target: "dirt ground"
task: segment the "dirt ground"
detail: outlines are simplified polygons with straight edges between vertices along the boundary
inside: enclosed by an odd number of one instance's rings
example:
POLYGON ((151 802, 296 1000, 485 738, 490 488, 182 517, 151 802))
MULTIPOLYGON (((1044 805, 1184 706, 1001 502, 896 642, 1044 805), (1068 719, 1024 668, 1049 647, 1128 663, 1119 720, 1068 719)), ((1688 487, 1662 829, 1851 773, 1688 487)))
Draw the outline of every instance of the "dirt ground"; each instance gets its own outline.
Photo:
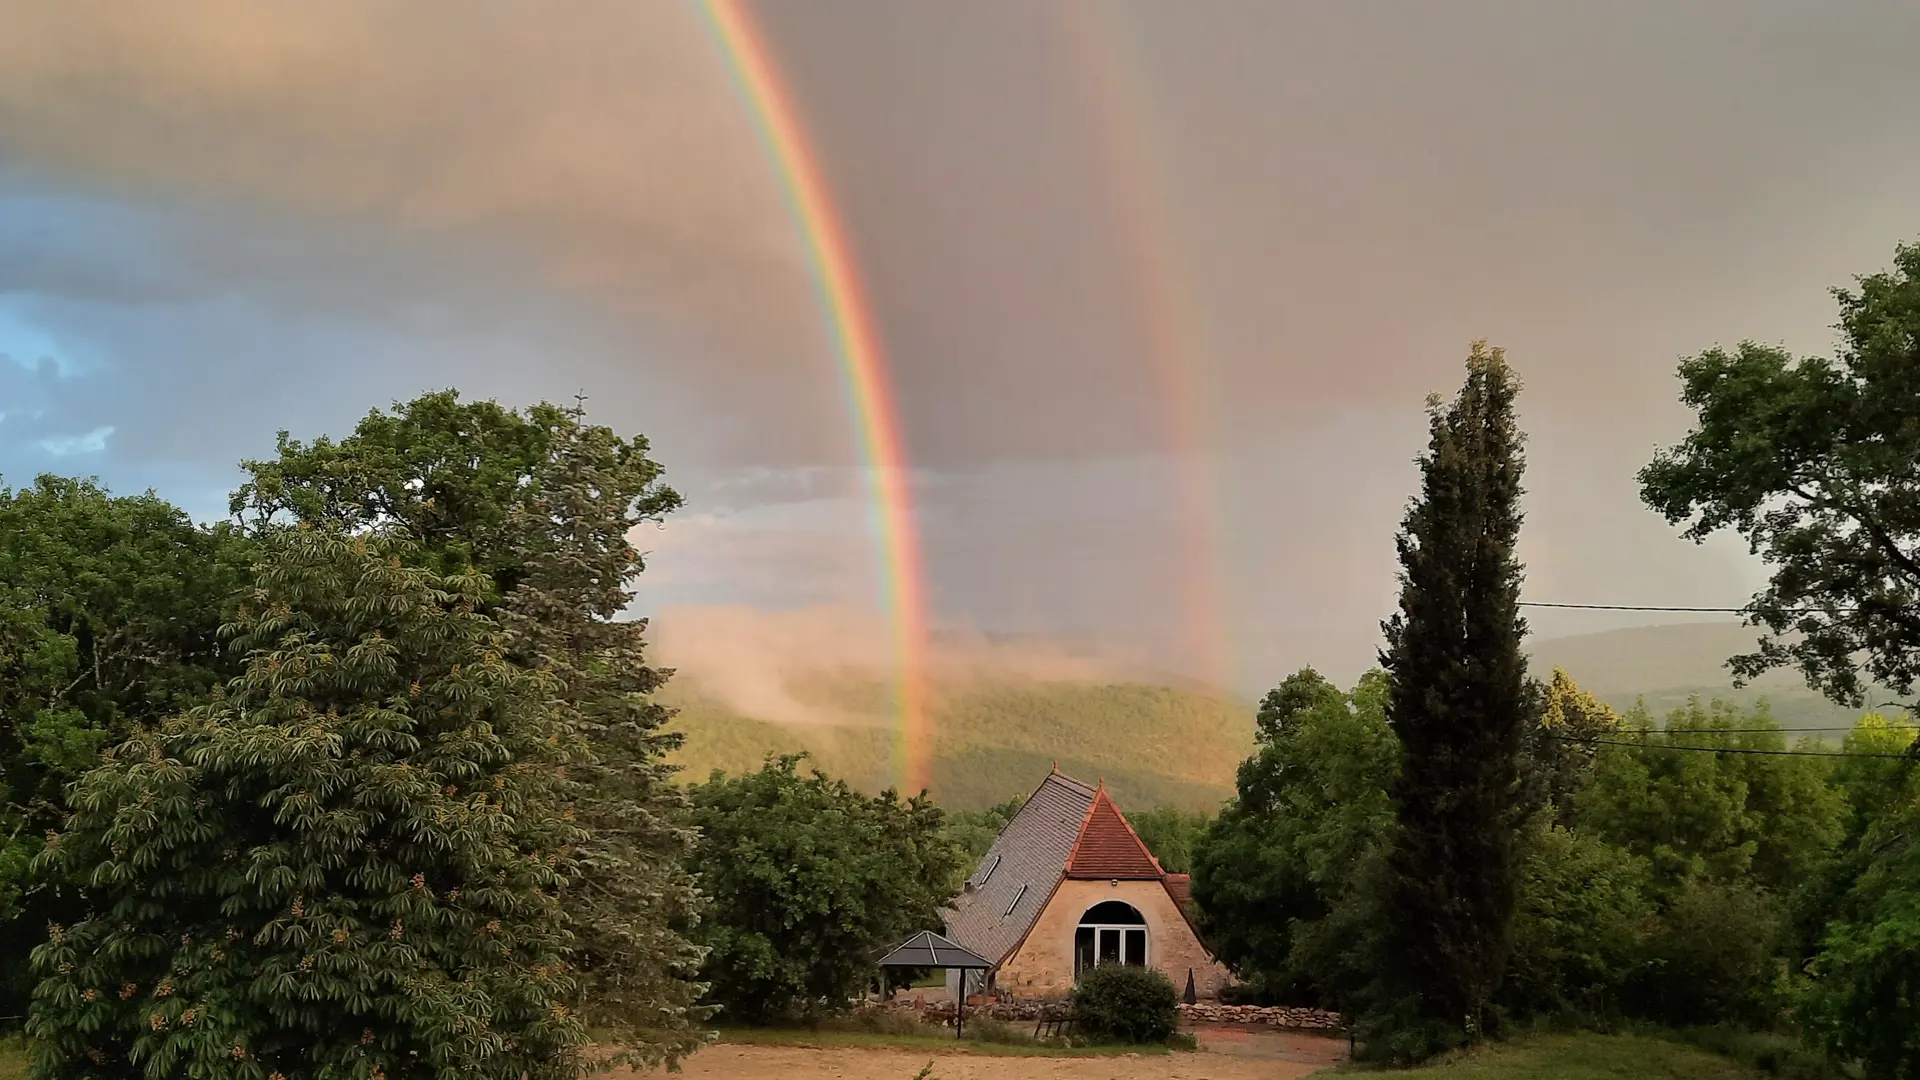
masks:
MULTIPOLYGON (((1060 1058, 1028 1057, 995 1057, 967 1054, 932 1055, 933 1075, 940 1080, 1019 1080, 1035 1076, 1070 1080, 1291 1080, 1344 1060, 1345 1040, 1224 1025, 1206 1025, 1193 1029, 1202 1047, 1198 1052, 1176 1052, 1169 1055, 1060 1058)), ((856 1048, 814 1048, 721 1044, 706 1049, 685 1062, 683 1075, 690 1078, 723 1077, 733 1080, 912 1080, 928 1062, 929 1054, 920 1051, 856 1048)))

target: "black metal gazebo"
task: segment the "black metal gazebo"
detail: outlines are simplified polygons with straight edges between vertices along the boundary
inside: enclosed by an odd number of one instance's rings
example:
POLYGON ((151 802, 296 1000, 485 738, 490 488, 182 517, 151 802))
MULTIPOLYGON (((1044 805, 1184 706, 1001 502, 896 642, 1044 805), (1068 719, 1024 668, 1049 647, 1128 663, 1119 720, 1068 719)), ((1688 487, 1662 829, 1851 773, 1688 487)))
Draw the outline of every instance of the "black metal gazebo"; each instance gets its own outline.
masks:
POLYGON ((967 985, 966 972, 970 970, 991 970, 995 964, 936 933, 923 930, 878 960, 878 966, 915 969, 936 968, 961 970, 956 1008, 956 1039, 963 1035, 967 985))

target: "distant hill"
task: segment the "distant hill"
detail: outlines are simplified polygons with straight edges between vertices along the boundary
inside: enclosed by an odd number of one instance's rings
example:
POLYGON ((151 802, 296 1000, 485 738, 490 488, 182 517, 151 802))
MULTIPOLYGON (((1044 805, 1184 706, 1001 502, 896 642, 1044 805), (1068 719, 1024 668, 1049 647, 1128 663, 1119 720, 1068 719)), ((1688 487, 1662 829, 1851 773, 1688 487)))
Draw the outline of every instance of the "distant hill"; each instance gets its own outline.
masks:
MULTIPOLYGON (((1796 670, 1775 670, 1736 690, 1725 662, 1732 656, 1753 651, 1760 631, 1733 622, 1706 622, 1641 627, 1535 641, 1531 647, 1530 668, 1542 678, 1558 665, 1583 687, 1623 712, 1641 698, 1656 718, 1685 705, 1691 696, 1737 702, 1747 708, 1764 697, 1773 716, 1785 727, 1850 726, 1863 711, 1836 705, 1808 688, 1796 670)), ((1872 701, 1886 701, 1893 695, 1883 690, 1871 695, 1872 701)))
MULTIPOLYGON (((1090 782, 1102 778, 1122 807, 1174 806, 1191 810, 1213 810, 1232 793, 1235 768, 1252 750, 1252 710, 1247 704, 1198 690, 1132 683, 1081 683, 983 674, 936 684, 931 715, 934 739, 931 793, 944 807, 975 810, 1032 791, 1057 760, 1062 771, 1090 782)), ((687 742, 676 758, 688 780, 701 781, 714 769, 735 773, 757 767, 767 753, 809 752, 822 770, 870 792, 895 784, 898 738, 886 710, 887 688, 877 679, 841 674, 814 678, 789 690, 832 720, 778 723, 742 714, 691 680, 676 680, 663 697, 680 710, 673 724, 687 742)))
MULTIPOLYGON (((1252 705, 1226 693, 1140 671, 1121 677, 1034 675, 998 665, 1004 657, 939 676, 932 690, 933 761, 931 791, 942 806, 975 810, 1031 791, 1056 760, 1063 771, 1089 781, 1103 778, 1122 807, 1212 810, 1231 794, 1236 766, 1252 751, 1252 705)), ((676 758, 687 781, 701 781, 714 769, 735 773, 756 768, 768 754, 806 751, 825 772, 873 793, 896 783, 898 739, 889 708, 889 687, 879 677, 847 667, 814 671, 791 667, 754 685, 760 696, 721 695, 684 667, 662 697, 680 710, 672 726, 687 738, 676 758)), ((1734 623, 1695 623, 1636 628, 1532 642, 1530 667, 1543 678, 1557 665, 1614 707, 1626 712, 1641 698, 1658 719, 1694 697, 1734 701, 1747 708, 1763 697, 1782 726, 1847 728, 1860 713, 1832 704, 1806 688, 1795 672, 1772 672, 1749 687, 1734 689, 1725 659, 1751 649, 1756 632, 1734 623)))

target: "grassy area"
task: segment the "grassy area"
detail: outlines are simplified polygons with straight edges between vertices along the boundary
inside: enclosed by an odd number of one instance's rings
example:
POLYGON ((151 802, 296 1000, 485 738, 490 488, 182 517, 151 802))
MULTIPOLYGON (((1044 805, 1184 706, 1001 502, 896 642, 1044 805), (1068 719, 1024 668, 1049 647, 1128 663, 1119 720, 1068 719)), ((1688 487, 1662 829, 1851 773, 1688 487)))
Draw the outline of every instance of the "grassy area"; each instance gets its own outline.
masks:
POLYGON ((1090 1057, 1135 1054, 1145 1056, 1170 1053, 1166 1046, 1121 1046, 1067 1047, 1030 1041, 1006 1042, 977 1040, 972 1037, 956 1040, 950 1032, 943 1034, 931 1027, 925 1034, 850 1030, 791 1028, 721 1028, 718 1042, 725 1044, 785 1046, 813 1048, 854 1048, 911 1050, 942 1054, 966 1054, 1008 1057, 1090 1057))
POLYGON ((24 1041, 16 1037, 0 1037, 0 1080, 25 1080, 28 1074, 28 1055, 24 1041))
MULTIPOLYGON (((1533 1036, 1494 1044, 1450 1055, 1416 1072, 1437 1080, 1751 1080, 1762 1075, 1735 1061, 1670 1038, 1642 1035, 1581 1034, 1533 1036)), ((1374 1066, 1350 1065, 1340 1067, 1342 1073, 1387 1072, 1374 1066)))

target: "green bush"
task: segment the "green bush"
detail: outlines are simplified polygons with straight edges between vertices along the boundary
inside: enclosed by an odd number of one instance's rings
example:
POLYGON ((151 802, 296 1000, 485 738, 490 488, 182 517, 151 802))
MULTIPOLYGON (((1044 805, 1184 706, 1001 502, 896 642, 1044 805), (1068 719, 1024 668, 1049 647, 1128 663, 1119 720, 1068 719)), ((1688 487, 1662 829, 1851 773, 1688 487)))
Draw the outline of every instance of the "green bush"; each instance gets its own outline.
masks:
POLYGON ((1674 1025, 1730 1024, 1765 1029, 1777 1022, 1783 999, 1785 971, 1773 948, 1781 932, 1778 902, 1747 885, 1693 880, 1661 917, 1645 945, 1647 961, 1626 991, 1630 1009, 1643 1017, 1674 1025))
POLYGON ((1656 913, 1646 894, 1649 876, 1646 861, 1621 848, 1557 826, 1533 830, 1519 872, 1518 900, 1512 923, 1512 946, 1502 1003, 1524 1016, 1557 1013, 1604 1019, 1618 1011, 1620 989, 1633 977, 1642 958, 1642 931, 1656 913))
POLYGON ((1135 1044, 1166 1043, 1176 1030, 1178 993, 1171 980, 1158 969, 1107 963, 1085 974, 1073 991, 1074 1012, 1084 1032, 1094 1038, 1135 1044))

